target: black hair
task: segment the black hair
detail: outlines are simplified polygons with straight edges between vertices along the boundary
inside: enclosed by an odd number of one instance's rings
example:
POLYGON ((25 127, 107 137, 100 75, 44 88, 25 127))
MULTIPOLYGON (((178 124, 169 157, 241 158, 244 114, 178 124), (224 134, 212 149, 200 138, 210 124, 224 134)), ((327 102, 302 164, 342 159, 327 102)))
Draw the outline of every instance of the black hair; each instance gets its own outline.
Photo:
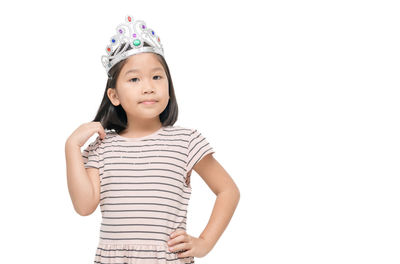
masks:
MULTIPOLYGON (((110 88, 115 89, 117 80, 122 68, 126 63, 128 59, 124 59, 116 64, 109 70, 108 75, 109 77, 106 86, 103 98, 93 122, 100 122, 105 130, 114 130, 118 133, 127 127, 127 116, 125 111, 121 105, 115 106, 112 104, 107 94, 107 90, 110 88)), ((168 66, 163 56, 154 53, 162 65, 167 76, 169 87, 169 96, 170 96, 168 104, 163 112, 159 116, 162 126, 169 126, 174 124, 178 117, 178 107, 171 76, 168 66)), ((143 46, 149 46, 145 41, 143 46)), ((132 49, 130 46, 126 49, 128 50, 132 49)), ((115 50, 111 55, 114 55, 115 50)), ((126 43, 124 45, 130 45, 126 43)))

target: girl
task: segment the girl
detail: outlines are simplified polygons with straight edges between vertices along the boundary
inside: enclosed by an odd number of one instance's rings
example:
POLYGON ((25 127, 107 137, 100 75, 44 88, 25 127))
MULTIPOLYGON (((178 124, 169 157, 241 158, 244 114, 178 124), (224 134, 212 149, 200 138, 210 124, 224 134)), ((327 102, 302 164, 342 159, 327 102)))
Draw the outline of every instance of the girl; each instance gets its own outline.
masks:
POLYGON ((100 107, 94 120, 78 127, 68 138, 65 145, 68 187, 73 205, 77 213, 83 216, 92 214, 100 203, 102 218, 99 240, 94 263, 194 263, 194 257, 203 257, 212 249, 228 224, 239 201, 239 190, 229 175, 211 154, 215 152, 206 139, 198 130, 174 125, 178 115, 178 107, 168 66, 164 58, 162 46, 159 37, 141 20, 137 21, 127 15, 125 24, 120 24, 117 28, 117 33, 110 41, 117 47, 107 46, 108 56, 103 56, 102 61, 109 78, 100 107), (187 208, 191 193, 190 176, 193 169, 201 176, 217 197, 209 222, 199 237, 192 236, 186 233, 186 222, 187 208), (81 148, 94 133, 99 133, 98 137, 81 152, 81 148))

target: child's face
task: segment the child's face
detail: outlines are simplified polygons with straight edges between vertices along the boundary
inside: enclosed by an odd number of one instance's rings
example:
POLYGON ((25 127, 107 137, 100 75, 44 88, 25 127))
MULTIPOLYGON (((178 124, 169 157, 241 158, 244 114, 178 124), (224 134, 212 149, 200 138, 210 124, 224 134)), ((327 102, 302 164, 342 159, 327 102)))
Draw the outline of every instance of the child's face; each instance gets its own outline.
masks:
POLYGON ((154 53, 147 53, 140 53, 127 58, 128 60, 121 70, 116 83, 116 88, 114 96, 108 96, 110 97, 114 97, 113 104, 116 105, 121 104, 129 118, 144 119, 153 119, 163 112, 168 104, 169 100, 169 88, 167 76, 161 64, 154 53), (158 102, 151 104, 145 104, 141 102, 148 100, 155 100, 158 102), (138 70, 132 72, 130 70, 138 70))

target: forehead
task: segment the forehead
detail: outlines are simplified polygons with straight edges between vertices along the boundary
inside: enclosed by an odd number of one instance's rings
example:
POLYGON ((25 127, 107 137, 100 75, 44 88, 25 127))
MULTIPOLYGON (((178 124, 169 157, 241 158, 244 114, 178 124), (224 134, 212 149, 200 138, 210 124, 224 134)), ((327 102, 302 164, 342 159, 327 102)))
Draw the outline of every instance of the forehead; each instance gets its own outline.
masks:
POLYGON ((124 74, 129 71, 134 71, 143 72, 152 71, 156 69, 157 68, 163 70, 163 69, 162 65, 158 59, 156 54, 149 52, 145 52, 147 53, 142 53, 136 54, 127 58, 127 61, 122 70, 123 75, 124 74))

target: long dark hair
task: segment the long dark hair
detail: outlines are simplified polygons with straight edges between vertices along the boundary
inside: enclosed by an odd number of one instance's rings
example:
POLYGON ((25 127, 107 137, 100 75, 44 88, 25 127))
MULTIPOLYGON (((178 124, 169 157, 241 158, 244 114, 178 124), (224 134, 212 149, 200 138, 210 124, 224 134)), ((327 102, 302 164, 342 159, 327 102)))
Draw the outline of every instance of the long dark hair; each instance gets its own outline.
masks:
MULTIPOLYGON (((100 122, 105 130, 114 130, 118 133, 127 127, 127 116, 125 111, 121 105, 115 106, 113 105, 107 95, 107 90, 110 88, 116 89, 116 82, 121 70, 128 60, 124 59, 112 67, 109 72, 109 76, 101 104, 93 121, 100 122)), ((175 123, 178 117, 178 107, 176 99, 172 80, 168 65, 165 60, 161 55, 154 53, 163 67, 168 79, 169 89, 169 96, 170 96, 168 104, 163 112, 159 116, 162 126, 169 126, 175 123)), ((143 46, 149 46, 145 41, 143 46)), ((129 45, 128 50, 132 49, 129 45)), ((127 43, 122 45, 128 45, 127 43)), ((114 55, 115 50, 112 54, 114 55)))

